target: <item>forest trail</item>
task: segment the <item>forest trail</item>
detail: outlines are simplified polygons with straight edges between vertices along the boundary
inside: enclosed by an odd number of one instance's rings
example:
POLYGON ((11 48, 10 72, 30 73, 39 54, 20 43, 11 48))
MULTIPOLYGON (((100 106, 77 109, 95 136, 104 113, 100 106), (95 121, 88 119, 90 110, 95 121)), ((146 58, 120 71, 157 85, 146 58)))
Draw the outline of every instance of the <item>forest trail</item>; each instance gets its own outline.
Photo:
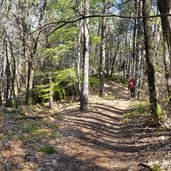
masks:
POLYGON ((124 115, 131 109, 132 105, 140 102, 130 98, 127 88, 111 81, 105 84, 105 93, 107 96, 103 98, 96 96, 90 96, 89 107, 88 111, 82 112, 68 109, 61 113, 62 118, 59 133, 61 137, 58 144, 58 148, 60 152, 60 157, 58 161, 58 168, 55 170, 76 171, 150 171, 154 167, 162 166, 163 171, 171 170, 171 159, 170 155, 171 145, 170 132, 165 129, 156 129, 147 127, 141 118, 139 122, 125 123, 124 120, 124 115))
POLYGON ((58 143, 58 148, 61 152, 61 162, 65 162, 63 170, 74 171, 90 171, 94 170, 115 171, 123 171, 134 170, 136 171, 140 162, 138 157, 139 149, 134 140, 133 135, 129 137, 131 130, 124 129, 123 117, 125 113, 129 110, 132 102, 129 98, 127 90, 122 86, 118 84, 112 82, 108 82, 105 86, 105 92, 112 97, 117 96, 116 99, 110 100, 100 98, 96 96, 90 98, 90 105, 89 109, 85 112, 76 111, 70 111, 62 115, 63 119, 62 127, 60 129, 60 134, 63 140, 60 145, 58 143))
POLYGON ((97 96, 90 96, 89 107, 86 111, 79 111, 79 102, 69 103, 71 102, 62 101, 58 103, 51 109, 40 105, 32 106, 24 106, 21 108, 19 113, 17 113, 11 109, 1 109, 0 117, 1 121, 0 138, 0 170, 3 171, 146 171, 151 170, 146 166, 151 166, 154 164, 160 165, 164 164, 165 168, 169 168, 171 171, 171 132, 166 129, 159 129, 149 128, 144 124, 143 120, 129 123, 124 122, 124 115, 137 101, 134 99, 130 99, 127 88, 111 81, 105 84, 105 95, 103 99, 97 96), (56 150, 49 154, 42 153, 40 149, 51 146, 56 150))

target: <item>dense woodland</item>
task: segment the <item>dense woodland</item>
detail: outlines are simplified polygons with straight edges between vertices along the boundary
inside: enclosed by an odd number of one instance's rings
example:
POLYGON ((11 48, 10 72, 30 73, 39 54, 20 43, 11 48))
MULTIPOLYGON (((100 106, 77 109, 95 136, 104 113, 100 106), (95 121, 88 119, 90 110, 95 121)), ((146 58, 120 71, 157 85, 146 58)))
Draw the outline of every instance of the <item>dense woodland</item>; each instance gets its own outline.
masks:
POLYGON ((137 84, 137 97, 141 96, 141 89, 146 81, 148 82, 149 92, 149 101, 154 123, 158 125, 162 108, 170 105, 171 97, 171 11, 171 4, 170 0, 143 0, 101 0, 103 1, 91 0, 74 1, 68 0, 55 0, 51 1, 47 0, 0 0, 0 37, 1 41, 0 46, 0 69, 0 101, 1 105, 9 106, 18 108, 21 104, 32 104, 44 102, 48 102, 50 107, 54 102, 67 97, 76 95, 80 97, 80 110, 87 108, 90 83, 88 78, 93 77, 99 79, 99 95, 103 97, 105 78, 116 75, 126 79, 130 76, 136 78, 137 84))

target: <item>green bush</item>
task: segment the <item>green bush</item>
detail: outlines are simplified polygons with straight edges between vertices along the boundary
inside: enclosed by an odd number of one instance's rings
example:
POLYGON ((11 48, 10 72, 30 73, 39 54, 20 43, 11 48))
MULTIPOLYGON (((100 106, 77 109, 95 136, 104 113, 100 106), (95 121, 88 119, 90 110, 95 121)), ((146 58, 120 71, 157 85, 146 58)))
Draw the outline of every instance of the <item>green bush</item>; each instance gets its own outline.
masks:
POLYGON ((106 79, 110 81, 113 81, 119 83, 127 84, 128 82, 128 80, 127 79, 122 77, 118 75, 111 75, 113 76, 108 76, 106 79))
POLYGON ((76 94, 76 84, 77 80, 76 71, 73 69, 64 69, 66 70, 57 71, 54 75, 55 82, 59 83, 58 84, 58 87, 63 90, 61 90, 64 97, 67 96, 72 96, 76 94))
MULTIPOLYGON (((76 73, 74 69, 67 69, 63 70, 57 71, 55 73, 51 73, 52 79, 52 83, 46 81, 46 84, 40 85, 35 86, 34 92, 33 95, 33 103, 36 104, 34 103, 48 102, 50 98, 50 93, 53 92, 53 97, 54 101, 59 101, 63 99, 66 99, 66 97, 75 95, 77 91, 76 88, 76 84, 77 80, 76 73)), ((47 77, 43 79, 46 79, 47 81, 47 77)))
POLYGON ((91 86, 98 87, 100 83, 100 79, 96 76, 93 76, 89 77, 89 85, 91 86))

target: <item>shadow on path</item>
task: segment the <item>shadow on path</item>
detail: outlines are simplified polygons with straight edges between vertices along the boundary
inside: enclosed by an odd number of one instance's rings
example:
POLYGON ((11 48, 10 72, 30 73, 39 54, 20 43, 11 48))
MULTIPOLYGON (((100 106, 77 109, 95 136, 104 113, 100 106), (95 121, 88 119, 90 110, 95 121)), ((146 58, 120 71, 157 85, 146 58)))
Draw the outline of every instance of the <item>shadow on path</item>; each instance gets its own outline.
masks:
MULTIPOLYGON (((87 166, 87 170, 122 170, 128 170, 129 167, 138 163, 137 159, 138 153, 147 147, 143 145, 138 145, 129 141, 127 135, 126 137, 123 131, 124 125, 122 121, 123 114, 128 111, 128 106, 123 107, 123 102, 128 104, 128 100, 121 100, 121 101, 117 100, 112 102, 111 104, 107 101, 99 103, 91 103, 90 109, 84 112, 76 111, 69 111, 61 114, 63 118, 61 127, 59 131, 59 135, 61 135, 63 139, 63 144, 61 143, 58 147, 63 154, 60 159, 59 164, 62 160, 69 159, 74 159, 65 163, 71 163, 73 167, 79 167, 79 170, 82 170, 87 166), (82 164, 82 169, 80 168, 82 164), (92 168, 90 169, 90 164, 92 168)), ((67 164, 65 167, 72 167, 67 164)), ((72 171, 75 169, 70 168, 68 169, 72 171)), ((130 140, 132 137, 129 137, 130 140)))
MULTIPOLYGON (((130 102, 126 89, 118 85, 114 86, 113 82, 110 82, 109 85, 106 85, 106 91, 110 94, 114 94, 117 92, 119 99, 117 100, 94 99, 88 104, 90 105, 89 110, 81 112, 77 110, 65 110, 62 112, 55 115, 56 120, 61 119, 60 125, 58 133, 59 137, 59 142, 56 144, 58 149, 59 157, 56 161, 59 166, 54 165, 53 170, 58 171, 58 170, 65 171, 127 171, 144 171, 144 169, 138 165, 143 161, 141 156, 148 152, 148 150, 154 151, 158 149, 161 143, 157 141, 147 141, 153 137, 155 129, 146 128, 143 123, 139 125, 135 124, 125 124, 123 121, 123 115, 129 110, 130 102), (123 89, 123 91, 119 90, 123 89)), ((165 134, 157 132, 155 135, 161 137, 159 136, 163 135, 171 136, 166 130, 164 133, 165 134)), ((163 142, 165 143, 169 140, 167 139, 163 142)))

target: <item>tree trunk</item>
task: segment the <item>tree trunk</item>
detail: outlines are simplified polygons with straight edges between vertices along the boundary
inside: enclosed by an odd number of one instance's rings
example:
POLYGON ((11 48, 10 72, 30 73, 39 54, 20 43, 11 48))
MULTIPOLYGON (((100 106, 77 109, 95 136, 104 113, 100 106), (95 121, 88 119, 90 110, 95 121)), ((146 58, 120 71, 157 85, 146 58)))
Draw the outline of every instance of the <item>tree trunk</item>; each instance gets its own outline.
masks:
MULTIPOLYGON (((167 83, 167 88, 169 100, 170 106, 171 104, 171 16, 163 16, 165 15, 161 16, 162 28, 163 32, 164 50, 164 59, 165 71, 165 75, 167 83)), ((170 14, 171 12, 171 1, 169 0, 158 0, 158 7, 161 14, 170 14)))
POLYGON ((29 58, 27 62, 27 66, 26 69, 27 67, 26 74, 26 93, 25 100, 25 104, 29 104, 30 102, 29 103, 30 95, 30 83, 31 73, 32 67, 32 63, 29 58))
MULTIPOLYGON (((139 92, 141 85, 141 75, 142 67, 143 63, 142 65, 143 52, 143 48, 142 44, 143 44, 142 38, 143 34, 143 26, 142 19, 139 18, 137 21, 138 28, 137 29, 137 36, 136 51, 136 65, 135 76, 137 85, 136 88, 136 94, 139 99, 140 95, 140 90, 139 92)), ((140 17, 142 14, 142 1, 138 0, 140 1, 137 1, 137 5, 135 6, 139 7, 138 10, 138 16, 140 17)))
MULTIPOLYGON (((89 74, 89 35, 88 30, 89 24, 89 20, 87 17, 84 21, 84 25, 83 42, 83 86, 81 91, 80 104, 80 110, 85 110, 87 108, 88 102, 88 94, 89 88, 88 89, 89 82, 88 84, 89 74)), ((90 4, 89 0, 85 0, 85 17, 88 13, 89 9, 89 2, 90 4)))
POLYGON ((114 55, 112 60, 111 71, 110 76, 112 76, 114 71, 115 61, 116 61, 116 57, 118 53, 120 42, 119 37, 118 40, 117 46, 115 50, 114 55))
MULTIPOLYGON (((150 106, 152 118, 152 123, 155 125, 159 125, 159 117, 157 111, 157 96, 155 84, 155 77, 154 60, 154 46, 153 42, 154 42, 153 38, 151 21, 149 20, 152 20, 148 18, 144 18, 143 20, 144 28, 145 48, 146 52, 147 72, 149 89, 149 94, 150 106)), ((143 3, 143 15, 146 17, 148 17, 150 15, 152 0, 144 0, 143 3)))
MULTIPOLYGON (((102 24, 101 37, 101 42, 100 57, 100 66, 99 70, 100 74, 100 90, 99 88, 100 97, 102 97, 104 92, 104 85, 105 73, 105 69, 106 53, 106 44, 107 28, 107 19, 105 16, 102 20, 102 24)), ((108 0, 104 0, 104 9, 103 14, 106 14, 108 11, 108 0)))
POLYGON ((53 94, 54 96, 53 86, 52 75, 50 73, 49 81, 50 87, 50 91, 49 104, 49 108, 51 108, 53 104, 53 94))
POLYGON ((11 107, 12 103, 11 105, 12 101, 11 103, 10 92, 10 81, 11 77, 10 66, 9 58, 8 49, 7 41, 5 41, 6 53, 6 72, 5 70, 6 74, 6 82, 5 97, 5 106, 10 107, 11 107))
MULTIPOLYGON (((136 17, 134 20, 133 38, 133 42, 132 57, 132 73, 131 71, 133 78, 135 76, 136 68, 136 62, 135 64, 136 61, 135 56, 136 58, 136 54, 137 40, 136 42, 137 36, 137 26, 138 20, 136 17)), ((134 15, 137 16, 138 10, 138 1, 136 0, 134 0, 135 7, 134 8, 134 15)))
POLYGON ((16 73, 16 61, 15 56, 13 52, 12 42, 9 42, 10 46, 11 56, 13 60, 13 65, 11 73, 12 73, 12 94, 15 101, 15 106, 17 110, 18 108, 18 104, 19 106, 18 101, 16 97, 15 87, 16 73))
MULTIPOLYGON (((81 77, 80 79, 81 73, 81 51, 82 47, 81 49, 82 42, 83 26, 83 21, 82 19, 79 23, 79 30, 78 35, 77 50, 78 48, 77 53, 77 78, 78 80, 77 87, 80 95, 81 91, 81 77)), ((81 0, 78 9, 79 7, 79 12, 81 13, 83 12, 82 7, 82 0, 81 0)))

